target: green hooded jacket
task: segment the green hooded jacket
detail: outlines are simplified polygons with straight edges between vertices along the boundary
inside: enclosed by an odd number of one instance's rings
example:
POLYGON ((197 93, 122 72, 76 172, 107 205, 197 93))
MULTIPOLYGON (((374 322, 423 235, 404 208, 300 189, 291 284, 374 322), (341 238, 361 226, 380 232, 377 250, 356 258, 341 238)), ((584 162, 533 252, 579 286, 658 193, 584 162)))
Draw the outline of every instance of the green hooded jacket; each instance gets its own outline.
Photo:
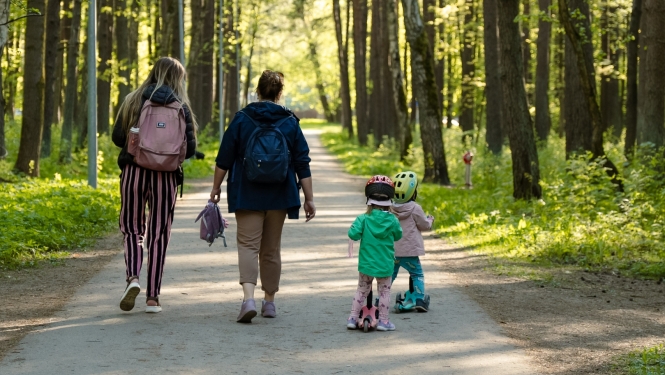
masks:
POLYGON ((348 237, 355 241, 361 240, 360 245, 358 267, 358 271, 364 274, 372 277, 381 278, 392 276, 394 265, 394 242, 402 238, 402 230, 398 219, 392 213, 384 211, 375 208, 370 214, 364 214, 357 217, 348 232, 348 237))

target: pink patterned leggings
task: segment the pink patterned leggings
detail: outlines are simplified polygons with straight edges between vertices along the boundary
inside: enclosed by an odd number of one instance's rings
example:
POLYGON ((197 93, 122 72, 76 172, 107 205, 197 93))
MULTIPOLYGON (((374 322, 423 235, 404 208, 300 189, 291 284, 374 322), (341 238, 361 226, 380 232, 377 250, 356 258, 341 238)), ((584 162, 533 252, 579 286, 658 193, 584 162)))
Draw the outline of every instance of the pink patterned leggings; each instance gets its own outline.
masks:
MULTIPOLYGON (((352 303, 350 318, 358 318, 362 306, 366 304, 366 299, 372 287, 374 277, 359 273, 358 287, 352 303)), ((383 278, 376 278, 380 295, 378 308, 379 312, 379 319, 383 321, 389 321, 390 292, 391 286, 391 276, 383 278)))

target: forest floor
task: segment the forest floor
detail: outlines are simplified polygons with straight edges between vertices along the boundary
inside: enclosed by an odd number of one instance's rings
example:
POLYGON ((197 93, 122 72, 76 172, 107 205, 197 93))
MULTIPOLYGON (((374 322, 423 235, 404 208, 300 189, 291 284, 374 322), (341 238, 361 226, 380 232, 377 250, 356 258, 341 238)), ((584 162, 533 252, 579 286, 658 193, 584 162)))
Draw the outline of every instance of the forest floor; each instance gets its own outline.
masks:
MULTIPOLYGON (((440 288, 445 285, 462 292, 475 300, 513 342, 524 349, 540 374, 611 374, 618 357, 633 350, 661 343, 665 334, 665 285, 658 281, 645 281, 621 277, 610 273, 590 273, 575 268, 551 269, 520 267, 516 276, 505 276, 506 270, 515 270, 514 265, 497 263, 497 261, 428 234, 425 239, 428 253, 424 260, 428 264, 426 276, 431 281, 437 297, 432 299, 432 314, 449 313, 448 320, 458 313, 455 309, 446 305, 451 294, 440 288), (549 276, 538 280, 525 276, 531 272, 549 276)), ((99 241, 94 250, 74 253, 69 258, 18 271, 1 271, 0 306, 0 359, 19 350, 16 344, 29 332, 42 330, 63 310, 74 294, 113 259, 121 250, 121 238, 118 233, 99 241)), ((409 316, 394 314, 398 329, 415 323, 409 316)), ((333 328, 328 335, 339 334, 341 317, 332 318, 333 328)), ((342 306, 347 302, 347 292, 343 291, 342 306)), ((331 183, 343 177, 330 175, 331 183)), ((326 227, 336 225, 332 217, 326 227)), ((397 281, 404 282, 404 274, 397 281)))
POLYGON ((440 257, 444 266, 442 271, 451 273, 453 282, 472 298, 524 348, 542 373, 562 375, 623 373, 618 357, 634 350, 663 343, 665 335, 665 284, 661 281, 631 279, 610 273, 587 272, 578 268, 545 269, 534 266, 518 266, 517 276, 507 276, 499 272, 515 268, 510 264, 501 262, 450 244, 448 250, 432 256, 440 257), (548 275, 546 281, 536 280, 523 276, 531 272, 548 275))

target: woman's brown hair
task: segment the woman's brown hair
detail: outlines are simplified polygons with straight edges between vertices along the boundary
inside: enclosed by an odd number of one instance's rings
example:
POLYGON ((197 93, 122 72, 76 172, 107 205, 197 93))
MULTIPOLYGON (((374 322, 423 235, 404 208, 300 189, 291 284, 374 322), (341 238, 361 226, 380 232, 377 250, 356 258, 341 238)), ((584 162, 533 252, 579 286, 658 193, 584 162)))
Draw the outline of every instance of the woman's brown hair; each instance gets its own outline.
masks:
POLYGON ((280 72, 269 70, 264 70, 259 79, 257 87, 256 92, 260 100, 267 100, 275 102, 279 96, 283 89, 284 85, 284 75, 280 72))
POLYGON ((147 87, 151 85, 155 85, 153 93, 162 86, 166 85, 172 89, 178 100, 181 105, 186 105, 190 111, 193 124, 194 135, 196 136, 197 124, 194 114, 191 114, 191 107, 185 86, 186 71, 182 64, 176 59, 169 57, 160 57, 155 63, 146 80, 135 90, 127 95, 120 108, 118 115, 122 122, 123 129, 127 135, 130 128, 137 125, 139 119, 142 106, 142 96, 147 87))

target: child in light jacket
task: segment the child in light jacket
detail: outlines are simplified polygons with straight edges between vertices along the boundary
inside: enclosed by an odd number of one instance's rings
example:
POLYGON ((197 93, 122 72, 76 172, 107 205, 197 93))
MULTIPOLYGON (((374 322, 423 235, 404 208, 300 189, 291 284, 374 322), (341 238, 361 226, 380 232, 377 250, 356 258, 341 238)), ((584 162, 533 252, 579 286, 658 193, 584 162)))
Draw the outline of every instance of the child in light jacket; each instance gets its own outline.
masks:
POLYGON ((419 256, 425 256, 424 242, 421 232, 431 230, 434 219, 430 214, 426 216, 421 206, 416 202, 418 181, 416 173, 411 171, 399 172, 394 178, 395 188, 395 195, 392 210, 399 220, 403 234, 402 238, 395 242, 395 260, 392 281, 396 278, 401 266, 409 272, 413 285, 416 302, 415 309, 421 312, 428 312, 429 299, 425 299, 424 275, 419 256))

